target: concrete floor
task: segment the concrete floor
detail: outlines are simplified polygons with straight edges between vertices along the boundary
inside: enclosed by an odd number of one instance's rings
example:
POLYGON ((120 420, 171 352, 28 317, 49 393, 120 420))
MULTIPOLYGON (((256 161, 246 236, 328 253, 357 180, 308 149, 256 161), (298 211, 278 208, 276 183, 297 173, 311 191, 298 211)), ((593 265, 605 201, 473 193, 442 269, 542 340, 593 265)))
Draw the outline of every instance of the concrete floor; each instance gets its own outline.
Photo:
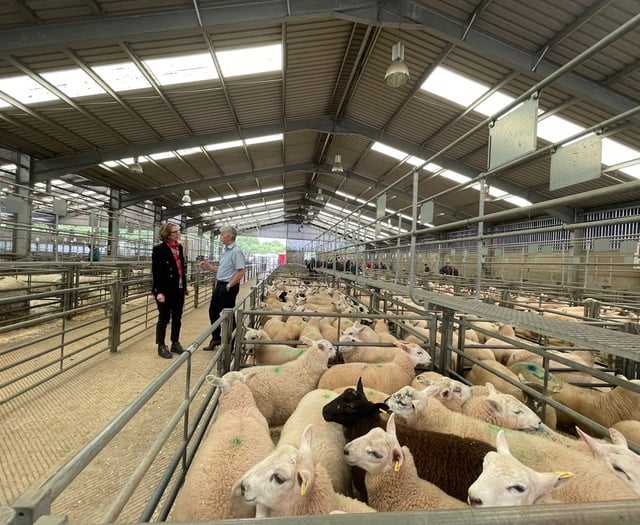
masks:
MULTIPOLYGON (((172 362, 158 357, 155 342, 155 326, 151 326, 134 339, 122 344, 116 354, 105 353, 0 406, 0 505, 11 505, 19 495, 38 488, 79 451, 172 362)), ((184 398, 185 367, 181 367, 137 415, 132 418, 119 434, 55 500, 51 513, 68 515, 70 523, 98 523, 115 498, 123 480, 128 477, 184 398)), ((145 475, 132 499, 118 519, 119 522, 135 522, 157 484, 180 441, 182 428, 180 424, 165 443, 158 458, 145 475)), ((185 348, 209 327, 208 303, 184 314, 181 341, 185 348)), ((213 354, 198 348, 191 357, 192 377, 197 377, 210 362, 213 354)), ((251 282, 241 286, 240 299, 250 292, 251 282)))

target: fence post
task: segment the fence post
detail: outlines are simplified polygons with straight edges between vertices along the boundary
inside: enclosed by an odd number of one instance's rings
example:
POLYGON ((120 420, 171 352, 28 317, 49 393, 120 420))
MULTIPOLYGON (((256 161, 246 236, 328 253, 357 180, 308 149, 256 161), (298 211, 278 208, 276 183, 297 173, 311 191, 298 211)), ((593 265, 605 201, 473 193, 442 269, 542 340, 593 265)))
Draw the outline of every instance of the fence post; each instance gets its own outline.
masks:
POLYGON ((121 330, 122 306, 122 290, 123 288, 121 282, 116 281, 111 284, 111 296, 112 310, 110 318, 110 324, 109 329, 110 333, 109 337, 110 353, 116 353, 120 342, 121 330))

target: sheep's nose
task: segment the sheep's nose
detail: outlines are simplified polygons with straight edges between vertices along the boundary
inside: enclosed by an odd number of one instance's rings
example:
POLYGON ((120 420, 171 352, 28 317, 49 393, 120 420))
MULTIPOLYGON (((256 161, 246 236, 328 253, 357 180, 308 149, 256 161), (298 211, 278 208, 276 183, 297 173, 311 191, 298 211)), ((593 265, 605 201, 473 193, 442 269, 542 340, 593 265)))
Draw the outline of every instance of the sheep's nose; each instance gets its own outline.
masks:
POLYGON ((349 454, 350 444, 345 445, 345 446, 343 450, 344 456, 349 456, 349 454))
POLYGON ((245 481, 242 481, 240 485, 241 492, 242 496, 244 496, 247 489, 246 484, 245 486, 245 481))
POLYGON ((479 498, 469 497, 468 500, 469 505, 474 506, 482 506, 482 500, 479 498))

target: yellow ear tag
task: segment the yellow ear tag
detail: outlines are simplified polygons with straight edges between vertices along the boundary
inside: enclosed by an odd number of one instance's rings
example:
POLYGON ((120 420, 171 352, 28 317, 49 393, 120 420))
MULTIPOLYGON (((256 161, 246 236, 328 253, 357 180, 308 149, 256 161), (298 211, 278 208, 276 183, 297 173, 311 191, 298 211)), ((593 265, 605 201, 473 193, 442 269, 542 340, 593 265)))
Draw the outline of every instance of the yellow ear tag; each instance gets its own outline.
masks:
POLYGON ((400 469, 399 460, 397 460, 395 461, 394 470, 395 472, 399 472, 400 469))
POLYGON ((573 477, 575 475, 571 472, 557 471, 553 473, 557 475, 559 479, 564 479, 573 477))
POLYGON ((304 496, 306 493, 308 486, 309 482, 310 481, 306 480, 302 482, 300 489, 300 494, 304 496))

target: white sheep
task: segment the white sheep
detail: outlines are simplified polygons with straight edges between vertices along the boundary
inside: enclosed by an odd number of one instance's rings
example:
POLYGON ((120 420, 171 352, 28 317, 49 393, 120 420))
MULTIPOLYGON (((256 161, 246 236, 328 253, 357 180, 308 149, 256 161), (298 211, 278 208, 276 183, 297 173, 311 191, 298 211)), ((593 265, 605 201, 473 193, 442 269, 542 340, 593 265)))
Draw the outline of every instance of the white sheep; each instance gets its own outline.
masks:
POLYGON ((241 373, 256 374, 250 385, 258 407, 272 426, 282 425, 293 412, 300 400, 305 394, 318 387, 318 382, 320 378, 327 369, 329 359, 335 357, 336 353, 335 347, 330 342, 322 339, 317 342, 303 336, 302 341, 310 347, 299 357, 282 365, 268 365, 256 366, 243 369, 241 373))
MULTIPOLYGON (((349 345, 343 343, 367 343, 351 334, 345 333, 340 336, 339 343, 340 341, 339 353, 343 356, 345 363, 359 362, 362 363, 378 363, 392 361, 396 355, 404 351, 401 349, 402 341, 396 340, 393 347, 360 345, 349 345)), ((415 345, 416 353, 421 350, 423 366, 428 366, 432 361, 427 351, 415 345)))
POLYGON ((391 393, 406 385, 410 384, 415 374, 415 366, 428 363, 425 357, 426 353, 419 345, 414 343, 408 344, 401 343, 397 346, 404 351, 396 355, 392 361, 381 363, 346 363, 333 366, 323 373, 317 387, 333 390, 341 386, 357 384, 361 377, 364 386, 384 392, 391 393))
POLYGON ((496 437, 496 452, 487 452, 483 464, 483 471, 476 481, 469 487, 468 496, 469 504, 476 507, 528 505, 558 502, 549 494, 554 490, 574 480, 574 474, 568 471, 538 472, 524 465, 513 456, 510 452, 504 430, 500 430, 496 437))
MULTIPOLYGON (((559 468, 576 473, 576 481, 557 490, 557 498, 566 502, 583 502, 604 501, 614 499, 637 499, 636 494, 614 474, 603 468, 598 468, 590 457, 582 450, 568 447, 561 443, 557 443, 541 434, 506 430, 513 455, 530 468, 540 471, 551 471, 559 468)), ((429 399, 431 386, 419 391, 406 386, 385 401, 390 409, 398 416, 402 417, 406 424, 415 428, 455 434, 488 442, 494 445, 498 428, 493 425, 447 409, 440 403, 429 399)))
POLYGON ((307 350, 307 345, 303 346, 297 347, 284 344, 270 343, 272 339, 267 332, 261 329, 247 328, 244 331, 244 338, 247 348, 253 350, 254 362, 255 365, 276 365, 285 363, 293 360, 302 355, 307 350))
MULTIPOLYGON (((569 383, 563 383, 561 388, 551 396, 554 400, 570 408, 604 427, 613 427, 615 423, 624 420, 640 420, 640 394, 622 386, 617 386, 606 392, 573 385, 569 383)), ((557 409, 557 419, 558 425, 573 426, 578 422, 569 415, 557 409)), ((631 380, 630 382, 640 386, 640 380, 631 380)))
POLYGON ((640 496, 640 457, 628 448, 628 444, 623 434, 618 431, 614 428, 609 429, 611 443, 595 439, 576 427, 576 430, 581 439, 587 444, 591 452, 596 459, 602 462, 633 489, 636 494, 640 496))
POLYGON ((394 414, 391 414, 387 422, 386 431, 378 427, 372 429, 364 435, 346 444, 344 451, 345 460, 351 466, 356 466, 366 470, 365 481, 369 505, 381 512, 403 511, 467 507, 464 503, 448 494, 432 483, 418 477, 412 454, 407 446, 401 446, 397 439, 394 414))
POLYGON ((172 520, 182 522, 207 521, 230 518, 243 518, 255 516, 255 509, 238 501, 232 501, 231 490, 238 477, 245 471, 273 451, 274 447, 266 420, 257 407, 251 391, 246 383, 252 380, 252 374, 244 375, 238 372, 229 372, 221 378, 207 376, 208 380, 221 389, 216 415, 197 451, 185 478, 183 486, 175 501, 172 512, 172 520))
POLYGON ((361 341, 367 342, 374 343, 380 342, 380 336, 371 328, 366 325, 361 324, 359 320, 356 320, 353 325, 343 330, 342 335, 352 335, 361 341))
POLYGON ((334 490, 345 495, 351 495, 351 470, 342 459, 342 452, 346 441, 342 425, 326 421, 322 414, 323 407, 330 401, 337 397, 338 393, 330 390, 316 389, 308 393, 301 399, 292 415, 288 418, 281 430, 278 445, 287 444, 294 446, 299 444, 303 432, 307 425, 312 424, 314 428, 314 437, 312 445, 313 456, 316 462, 322 464, 330 476, 334 490))
POLYGON ((636 420, 622 420, 613 424, 613 428, 622 433, 625 438, 635 444, 640 446, 640 421, 636 420))
POLYGON ((516 399, 523 400, 523 393, 521 389, 498 376, 493 372, 498 372, 511 379, 517 384, 519 380, 518 376, 507 367, 496 361, 483 361, 482 366, 478 364, 474 364, 471 369, 466 373, 465 378, 474 385, 480 385, 484 386, 487 382, 491 382, 500 392, 513 395, 516 399))
POLYGON ((462 413, 482 420, 503 428, 517 430, 531 430, 536 431, 542 428, 542 421, 530 408, 510 394, 504 394, 497 391, 491 383, 487 383, 486 387, 488 391, 488 395, 472 395, 462 406, 462 413))
POLYGON ((338 493, 333 490, 329 476, 324 467, 315 461, 312 453, 313 425, 308 425, 303 432, 298 448, 288 444, 280 445, 268 456, 244 473, 237 482, 233 489, 234 496, 242 496, 247 503, 257 504, 261 515, 256 512, 256 517, 273 516, 295 516, 328 514, 335 511, 342 511, 350 513, 375 512, 372 508, 361 502, 338 493))

